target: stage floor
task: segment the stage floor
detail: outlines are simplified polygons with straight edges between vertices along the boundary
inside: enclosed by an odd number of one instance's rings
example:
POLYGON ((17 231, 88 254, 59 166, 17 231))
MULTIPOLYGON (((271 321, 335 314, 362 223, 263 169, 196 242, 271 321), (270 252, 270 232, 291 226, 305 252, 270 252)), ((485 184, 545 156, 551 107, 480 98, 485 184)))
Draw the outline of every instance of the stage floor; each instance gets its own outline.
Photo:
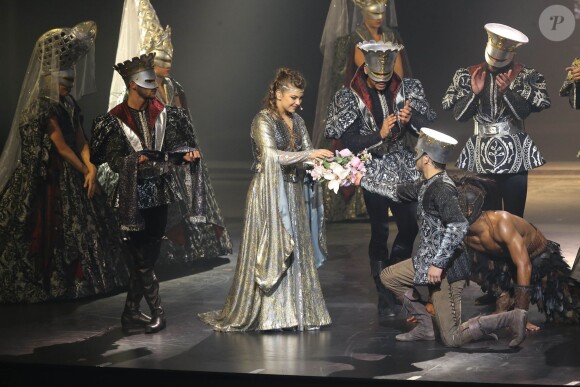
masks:
MULTIPOLYGON (((0 360, 3 375, 1 384, 6 386, 25 385, 32 381, 50 381, 64 385, 114 385, 123 378, 139 383, 151 382, 163 385, 208 385, 213 383, 267 385, 368 385, 388 380, 390 384, 413 384, 424 381, 436 384, 440 382, 545 385, 580 385, 580 325, 547 326, 533 305, 529 320, 541 326, 541 331, 530 333, 520 348, 513 350, 506 348, 510 338, 505 332, 498 341, 475 342, 463 349, 450 349, 437 342, 396 343, 394 336, 410 328, 401 312, 397 317, 379 319, 376 308, 376 293, 370 275, 366 250, 370 229, 367 221, 327 224, 330 258, 319 270, 321 283, 333 324, 319 331, 268 333, 216 333, 196 318, 197 313, 221 308, 232 279, 241 228, 241 216, 227 218, 227 225, 234 242, 234 255, 199 261, 192 267, 160 271, 162 297, 168 320, 167 329, 152 335, 139 334, 127 336, 121 332, 120 316, 124 302, 124 293, 97 299, 32 305, 0 305, 0 360)), ((548 166, 530 174, 526 217, 543 231, 547 238, 560 243, 566 259, 572 262, 580 244, 580 163, 548 166)), ((491 311, 489 307, 474 305, 474 299, 482 294, 478 286, 473 284, 464 290, 463 319, 491 311)), ((247 182, 241 178, 236 188, 218 191, 220 203, 245 195, 247 182)))

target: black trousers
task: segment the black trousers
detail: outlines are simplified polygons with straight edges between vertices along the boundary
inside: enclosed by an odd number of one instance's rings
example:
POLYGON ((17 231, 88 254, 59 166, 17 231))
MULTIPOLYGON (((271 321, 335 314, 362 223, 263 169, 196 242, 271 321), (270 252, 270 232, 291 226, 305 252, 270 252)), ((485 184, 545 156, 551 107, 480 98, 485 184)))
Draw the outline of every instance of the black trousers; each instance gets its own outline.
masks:
POLYGON ((524 217, 524 213, 527 195, 528 181, 528 172, 526 171, 515 174, 483 174, 482 177, 493 179, 496 183, 503 205, 503 210, 520 217, 524 217))
POLYGON ((394 202, 383 196, 363 190, 364 198, 371 225, 371 236, 368 250, 371 267, 371 273, 373 277, 379 276, 382 269, 386 267, 411 257, 415 239, 418 232, 417 217, 417 203, 400 203, 394 202), (397 226, 398 231, 392 246, 392 250, 390 256, 387 245, 389 236, 389 209, 391 210, 397 226))

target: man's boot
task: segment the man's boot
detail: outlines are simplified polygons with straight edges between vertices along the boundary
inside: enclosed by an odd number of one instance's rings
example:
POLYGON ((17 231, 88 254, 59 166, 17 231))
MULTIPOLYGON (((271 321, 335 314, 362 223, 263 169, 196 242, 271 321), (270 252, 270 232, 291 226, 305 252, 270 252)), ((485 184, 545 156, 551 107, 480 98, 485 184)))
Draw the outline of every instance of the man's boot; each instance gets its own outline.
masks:
POLYGON ((527 311, 522 309, 514 309, 514 310, 506 312, 473 318, 463 324, 468 324, 471 340, 477 340, 485 336, 491 336, 497 340, 497 336, 494 332, 501 328, 508 327, 510 328, 513 337, 509 344, 510 347, 517 347, 525 340, 526 334, 527 311))
POLYGON ((128 263, 131 272, 129 280, 125 306, 121 318, 121 322, 123 331, 128 332, 135 330, 143 330, 146 324, 150 323, 151 318, 142 312, 140 310, 140 303, 143 297, 143 292, 138 273, 136 273, 135 265, 140 263, 143 258, 138 254, 142 253, 131 245, 127 245, 128 251, 131 257, 128 263))
POLYGON ((149 306, 152 314, 150 322, 146 325, 145 330, 146 333, 155 333, 167 327, 164 312, 161 306, 161 299, 159 295, 159 282, 154 271, 154 264, 158 257, 161 245, 161 241, 155 240, 145 245, 143 249, 146 266, 137 270, 142 284, 144 298, 149 306))
POLYGON ((380 279, 380 275, 373 278, 377 290, 378 298, 378 313, 380 317, 391 317, 396 316, 397 313, 395 307, 395 298, 394 294, 383 285, 380 279))
POLYGON ((414 317, 417 324, 412 330, 406 333, 400 334, 394 338, 398 341, 417 341, 421 340, 430 341, 435 340, 435 337, 432 319, 431 315, 427 311, 426 306, 419 301, 419 299, 413 294, 415 290, 411 289, 406 292, 403 298, 403 306, 409 315, 414 317))
POLYGON ((132 273, 130 278, 125 305, 121 318, 121 322, 123 331, 128 332, 135 330, 143 330, 147 324, 151 322, 151 317, 140 311, 140 302, 143 297, 143 293, 136 274, 132 273))
POLYGON ((378 301, 378 305, 377 305, 379 317, 391 317, 396 316, 396 312, 395 308, 396 298, 393 293, 384 286, 381 281, 380 278, 381 271, 387 266, 386 262, 378 260, 370 260, 371 274, 377 291, 378 301))

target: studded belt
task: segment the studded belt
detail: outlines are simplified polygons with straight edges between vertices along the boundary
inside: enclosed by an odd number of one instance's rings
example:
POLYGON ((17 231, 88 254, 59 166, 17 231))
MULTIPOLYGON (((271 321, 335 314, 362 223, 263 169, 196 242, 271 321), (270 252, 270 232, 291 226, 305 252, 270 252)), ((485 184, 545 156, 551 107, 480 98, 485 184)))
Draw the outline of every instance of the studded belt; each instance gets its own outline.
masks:
POLYGON ((520 125, 511 121, 500 122, 494 123, 485 124, 475 121, 474 133, 479 136, 486 137, 507 135, 511 134, 515 134, 523 131, 520 125))

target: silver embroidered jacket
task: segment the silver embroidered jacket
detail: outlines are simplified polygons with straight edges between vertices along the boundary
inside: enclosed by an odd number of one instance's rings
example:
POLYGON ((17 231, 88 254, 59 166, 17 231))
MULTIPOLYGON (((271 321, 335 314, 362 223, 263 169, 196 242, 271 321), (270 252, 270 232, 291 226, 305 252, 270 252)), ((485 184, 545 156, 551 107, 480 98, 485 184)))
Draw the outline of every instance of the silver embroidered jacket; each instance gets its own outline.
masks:
POLYGON ((390 184, 383 182, 371 182, 366 175, 362 180, 361 185, 372 192, 380 194, 398 202, 409 202, 418 201, 417 217, 420 229, 419 235, 420 239, 419 246, 416 254, 413 258, 413 263, 415 270, 415 284, 420 285, 428 284, 427 273, 431 265, 444 269, 444 274, 450 282, 468 278, 470 273, 470 266, 467 254, 464 254, 462 246, 469 225, 461 210, 457 199, 458 195, 455 185, 445 171, 428 179, 413 183, 399 185, 395 188, 390 184))
POLYGON ((524 121, 532 112, 537 112, 550 107, 551 104, 543 75, 533 69, 520 64, 515 64, 500 71, 506 73, 511 69, 513 80, 504 94, 499 93, 496 78, 499 73, 492 73, 486 69, 484 90, 477 95, 473 93, 471 83, 472 72, 485 64, 458 69, 442 100, 443 110, 453 110, 454 118, 459 121, 474 120, 474 134, 466 143, 456 164, 459 168, 480 173, 502 174, 507 173, 517 173, 539 167, 545 163, 539 150, 525 130, 524 121))
POLYGON ((397 184, 417 181, 420 176, 415 167, 414 150, 419 132, 422 127, 426 126, 436 118, 436 114, 427 101, 424 90, 420 81, 416 79, 405 78, 401 80, 394 73, 384 93, 386 101, 385 105, 381 107, 375 91, 369 89, 366 83, 366 76, 361 66, 354 77, 349 88, 343 88, 336 92, 329 108, 325 131, 326 138, 341 139, 344 145, 355 154, 367 148, 373 156, 371 164, 367 166, 367 176, 377 176, 369 181, 389 181, 393 187, 397 184), (397 114, 408 99, 412 110, 411 121, 405 126, 396 124, 392 131, 394 136, 383 140, 379 134, 382 123, 388 114, 397 114))

